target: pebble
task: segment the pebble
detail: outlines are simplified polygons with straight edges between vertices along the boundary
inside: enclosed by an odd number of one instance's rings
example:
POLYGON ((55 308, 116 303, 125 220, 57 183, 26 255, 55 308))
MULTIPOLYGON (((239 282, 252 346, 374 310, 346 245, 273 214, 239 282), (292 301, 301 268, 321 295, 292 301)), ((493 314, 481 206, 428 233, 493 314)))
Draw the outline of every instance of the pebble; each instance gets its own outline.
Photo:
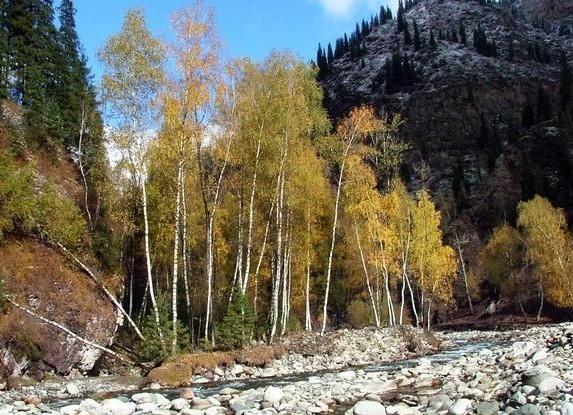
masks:
MULTIPOLYGON (((88 400, 58 409, 58 415, 231 415, 318 414, 336 410, 336 405, 343 403, 348 405, 347 415, 418 415, 422 413, 430 415, 495 415, 499 413, 519 415, 573 415, 573 371, 572 336, 564 335, 572 324, 505 333, 487 332, 466 332, 441 335, 454 349, 448 353, 450 361, 435 360, 431 357, 416 360, 412 366, 406 364, 399 369, 348 369, 348 362, 370 362, 381 359, 380 355, 374 360, 373 351, 388 347, 396 341, 388 336, 386 329, 368 332, 374 340, 357 337, 355 344, 339 349, 336 353, 305 357, 295 354, 287 355, 263 368, 251 368, 238 364, 224 371, 228 376, 245 378, 250 375, 265 379, 252 384, 252 389, 244 390, 233 384, 218 390, 216 395, 208 397, 201 394, 209 389, 180 389, 178 398, 170 400, 160 393, 141 392, 129 397, 117 397, 100 402, 88 400), (281 379, 281 383, 275 383, 273 378, 294 371, 313 370, 314 376, 281 379), (455 343, 449 339, 466 341, 468 343, 455 343), (485 347, 473 341, 485 342, 485 347)), ((13 399, 9 405, 0 406, 0 415, 38 415, 55 411, 50 406, 40 404, 44 395, 36 389, 30 389, 20 399, 13 399)), ((73 392, 79 396, 86 391, 84 386, 75 381, 53 389, 69 397, 73 392)), ((211 376, 207 375, 194 378, 200 381, 211 376)), ((398 359, 399 351, 392 356, 398 359)))

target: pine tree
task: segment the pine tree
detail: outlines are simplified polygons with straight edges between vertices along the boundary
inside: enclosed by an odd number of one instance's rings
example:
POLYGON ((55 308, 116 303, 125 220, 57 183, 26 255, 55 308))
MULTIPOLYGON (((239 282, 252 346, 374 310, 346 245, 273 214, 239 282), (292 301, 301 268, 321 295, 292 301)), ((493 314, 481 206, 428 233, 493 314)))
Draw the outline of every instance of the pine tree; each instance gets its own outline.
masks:
POLYGON ((327 49, 327 62, 328 68, 332 67, 334 60, 334 56, 331 44, 329 42, 327 49))
POLYGON ((459 26, 460 41, 463 45, 467 45, 467 38, 465 26, 463 22, 461 20, 459 26))
POLYGON ((525 104, 522 113, 522 124, 525 128, 529 128, 535 124, 535 112, 533 106, 530 101, 529 99, 528 99, 525 104))
POLYGON ((402 1, 403 0, 399 0, 399 3, 397 13, 397 30, 399 33, 403 31, 406 23, 404 16, 404 5, 402 1))
POLYGON ((430 50, 434 51, 437 50, 437 43, 433 32, 431 29, 430 34, 430 40, 429 42, 430 50))
MULTIPOLYGON (((92 101, 89 92, 90 88, 86 63, 80 52, 81 48, 76 29, 75 18, 75 11, 71 0, 63 0, 59 8, 59 19, 60 25, 58 38, 62 56, 57 67, 58 89, 58 104, 61 110, 64 142, 69 145, 77 145, 77 138, 82 109, 88 101, 92 101)), ((96 103, 90 102, 92 106, 96 103)))
POLYGON ((404 21, 403 29, 404 33, 404 41, 406 45, 411 45, 412 43, 412 38, 409 29, 407 21, 404 21))
POLYGON ((560 91, 561 105, 562 109, 566 109, 571 100, 572 91, 573 85, 573 73, 570 65, 567 59, 566 53, 562 51, 560 57, 560 65, 561 69, 560 76, 560 91))
POLYGON ((422 46, 421 43, 420 33, 416 22, 414 19, 413 23, 414 33, 414 50, 416 51, 420 50, 422 46))
POLYGON ((552 118, 552 111, 550 98, 546 90, 541 83, 540 85, 539 83, 537 91, 537 121, 544 121, 548 120, 552 118))

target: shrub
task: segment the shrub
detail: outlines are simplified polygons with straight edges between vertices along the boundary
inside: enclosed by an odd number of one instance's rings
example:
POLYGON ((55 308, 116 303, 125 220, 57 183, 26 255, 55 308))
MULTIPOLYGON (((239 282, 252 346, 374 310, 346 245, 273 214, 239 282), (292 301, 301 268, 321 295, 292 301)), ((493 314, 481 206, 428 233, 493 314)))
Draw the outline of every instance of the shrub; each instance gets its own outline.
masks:
MULTIPOLYGON (((149 361, 164 360, 170 356, 172 350, 171 345, 173 338, 173 330, 170 306, 168 299, 164 296, 157 296, 157 302, 160 324, 165 346, 163 349, 160 339, 156 324, 154 313, 152 311, 146 316, 142 330, 145 340, 140 343, 139 353, 142 359, 149 361)), ((176 353, 180 353, 188 350, 190 342, 189 333, 186 327, 181 322, 177 322, 177 348, 176 353)))
POLYGON ((354 299, 350 304, 347 311, 348 321, 354 328, 362 328, 373 324, 373 318, 372 313, 368 304, 364 301, 360 299, 354 299))
POLYGON ((50 239, 60 242, 68 247, 77 247, 81 242, 82 236, 86 230, 86 223, 77 206, 72 202, 59 195, 53 184, 48 184, 38 198, 38 212, 37 225, 40 227, 41 231, 46 233, 50 239))
POLYGON ((223 318, 216 328, 216 338, 218 343, 224 346, 235 348, 242 347, 248 343, 254 328, 254 315, 251 307, 244 295, 239 290, 234 294, 232 302, 229 305, 223 318))
POLYGON ((22 231, 29 231, 33 224, 32 218, 34 217, 37 209, 36 202, 32 189, 33 170, 29 168, 19 168, 16 164, 13 156, 9 151, 0 152, 0 241, 4 234, 11 232, 18 228, 22 231))

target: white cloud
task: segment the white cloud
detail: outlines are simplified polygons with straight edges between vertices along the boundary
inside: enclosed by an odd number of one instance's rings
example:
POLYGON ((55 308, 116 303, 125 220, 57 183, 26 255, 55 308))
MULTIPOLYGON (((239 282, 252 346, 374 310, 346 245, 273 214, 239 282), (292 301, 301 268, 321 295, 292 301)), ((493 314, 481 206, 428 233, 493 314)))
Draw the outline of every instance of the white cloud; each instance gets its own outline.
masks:
POLYGON ((350 18, 358 8, 364 8, 373 12, 378 11, 381 4, 390 5, 393 9, 398 0, 389 0, 385 1, 375 0, 315 0, 320 4, 328 15, 337 18, 350 18))

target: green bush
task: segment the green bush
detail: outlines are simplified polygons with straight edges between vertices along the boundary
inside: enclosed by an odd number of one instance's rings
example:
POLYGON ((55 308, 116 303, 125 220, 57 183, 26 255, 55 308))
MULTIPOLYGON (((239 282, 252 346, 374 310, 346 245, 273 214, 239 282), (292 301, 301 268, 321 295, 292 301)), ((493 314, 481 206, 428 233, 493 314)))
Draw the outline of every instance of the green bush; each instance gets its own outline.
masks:
MULTIPOLYGON (((170 302, 165 296, 157 296, 157 302, 160 325, 164 340, 165 348, 162 347, 153 311, 146 316, 142 330, 145 340, 140 343, 139 354, 143 360, 148 361, 163 360, 170 356, 172 350, 171 346, 173 338, 173 331, 170 302)), ((189 333, 187 329, 182 323, 178 321, 177 326, 177 348, 176 353, 186 352, 189 349, 190 341, 189 333)))
POLYGON ((254 328, 254 314, 250 305, 245 297, 240 290, 235 292, 232 300, 228 307, 224 316, 217 326, 215 332, 217 343, 224 346, 235 348, 239 348, 245 346, 249 341, 254 328))
POLYGON ((368 304, 364 300, 356 298, 352 301, 348 307, 347 312, 348 322, 355 328, 361 328, 369 326, 373 324, 373 319, 372 312, 368 304))
POLYGON ((78 207, 71 201, 61 196, 54 185, 49 183, 38 189, 34 189, 34 170, 29 166, 19 166, 11 152, 0 152, 0 240, 8 233, 15 231, 26 233, 34 231, 47 235, 51 239, 70 247, 78 246, 86 229, 86 224, 78 207))
POLYGON ((30 230, 34 224, 33 219, 37 211, 36 199, 33 194, 32 188, 33 170, 27 167, 21 168, 17 165, 13 156, 9 151, 0 152, 0 241, 5 234, 13 231, 17 228, 22 231, 26 232, 30 230))
POLYGON ((72 202, 59 195, 53 184, 47 184, 37 199, 38 213, 39 215, 36 222, 42 232, 47 234, 50 239, 57 241, 68 247, 76 247, 81 243, 82 237, 87 228, 86 223, 78 207, 72 202))
POLYGON ((301 331, 302 329, 302 325, 300 321, 296 316, 295 314, 291 313, 288 320, 287 327, 287 331, 290 333, 296 333, 301 331))

